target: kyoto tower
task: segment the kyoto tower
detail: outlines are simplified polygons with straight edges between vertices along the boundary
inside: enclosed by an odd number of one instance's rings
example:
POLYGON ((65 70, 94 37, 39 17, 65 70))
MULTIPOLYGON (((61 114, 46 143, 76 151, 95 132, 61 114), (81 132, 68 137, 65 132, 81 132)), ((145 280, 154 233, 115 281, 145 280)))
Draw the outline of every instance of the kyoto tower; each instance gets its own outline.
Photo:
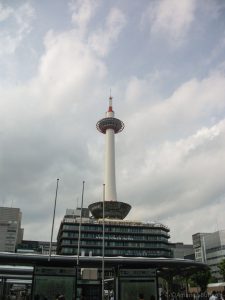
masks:
MULTIPOLYGON (((106 113, 106 117, 98 121, 96 125, 97 129, 102 133, 105 134, 105 158, 104 175, 105 193, 104 210, 104 214, 105 218, 116 219, 124 219, 130 211, 131 207, 129 204, 122 202, 117 201, 116 185, 115 162, 115 141, 114 143, 115 134, 121 132, 124 128, 124 123, 120 120, 114 117, 114 112, 112 108, 112 98, 110 95, 109 100, 109 105, 108 110, 106 113)), ((98 219, 103 217, 103 201, 90 204, 89 209, 94 217, 94 218, 98 219)))

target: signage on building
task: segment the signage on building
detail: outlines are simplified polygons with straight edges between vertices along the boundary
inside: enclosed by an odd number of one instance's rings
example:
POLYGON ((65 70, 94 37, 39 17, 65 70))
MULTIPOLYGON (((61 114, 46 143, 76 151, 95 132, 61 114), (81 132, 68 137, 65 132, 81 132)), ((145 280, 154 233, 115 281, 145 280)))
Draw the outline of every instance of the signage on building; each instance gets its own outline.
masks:
POLYGON ((137 278, 155 277, 156 275, 156 269, 120 269, 119 274, 120 277, 139 277, 137 278))
POLYGON ((35 267, 34 273, 35 275, 50 276, 75 276, 75 268, 67 268, 49 267, 35 267))
MULTIPOLYGON (((125 241, 130 240, 135 240, 131 237, 126 237, 126 238, 118 236, 112 236, 110 235, 109 237, 105 236, 104 239, 117 240, 127 240, 125 241)), ((98 239, 102 239, 102 235, 98 235, 94 238, 98 239)))

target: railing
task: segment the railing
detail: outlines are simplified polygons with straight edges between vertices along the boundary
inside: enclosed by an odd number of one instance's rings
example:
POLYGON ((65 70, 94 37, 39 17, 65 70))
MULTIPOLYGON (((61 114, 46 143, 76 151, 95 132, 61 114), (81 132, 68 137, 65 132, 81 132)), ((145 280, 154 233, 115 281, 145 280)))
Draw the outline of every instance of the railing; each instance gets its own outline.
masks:
MULTIPOLYGON (((126 220, 120 221, 122 220, 105 219, 105 225, 111 225, 130 226, 138 226, 142 227, 143 226, 153 228, 162 228, 168 231, 169 231, 169 228, 165 225, 160 223, 154 222, 146 222, 126 220)), ((94 219, 86 218, 82 218, 83 222, 81 223, 98 224, 102 224, 103 220, 101 219, 98 220, 94 219)), ((64 218, 63 222, 68 223, 78 223, 80 222, 80 218, 78 217, 73 218, 75 219, 68 218, 64 218)))

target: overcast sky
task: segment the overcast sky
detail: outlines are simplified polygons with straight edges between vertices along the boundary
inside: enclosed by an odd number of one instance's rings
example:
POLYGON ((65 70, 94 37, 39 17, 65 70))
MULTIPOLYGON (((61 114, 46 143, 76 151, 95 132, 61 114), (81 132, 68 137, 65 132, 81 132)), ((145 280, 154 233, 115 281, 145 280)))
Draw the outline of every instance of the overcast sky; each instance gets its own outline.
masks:
POLYGON ((116 167, 118 200, 132 204, 132 210, 126 219, 161 222, 171 229, 171 241, 190 243, 195 232, 211 232, 225 228, 225 9, 225 2, 220 0, 141 0, 95 0, 65 1, 57 0, 35 1, 0 1, 0 196, 1 206, 19 207, 23 214, 24 239, 49 240, 56 186, 56 178, 60 178, 56 214, 54 239, 56 239, 58 228, 67 208, 74 208, 81 203, 82 181, 85 180, 84 206, 102 200, 104 149, 104 136, 96 130, 96 122, 104 116, 107 109, 109 93, 111 88, 115 115, 125 123, 125 130, 116 136, 116 167))

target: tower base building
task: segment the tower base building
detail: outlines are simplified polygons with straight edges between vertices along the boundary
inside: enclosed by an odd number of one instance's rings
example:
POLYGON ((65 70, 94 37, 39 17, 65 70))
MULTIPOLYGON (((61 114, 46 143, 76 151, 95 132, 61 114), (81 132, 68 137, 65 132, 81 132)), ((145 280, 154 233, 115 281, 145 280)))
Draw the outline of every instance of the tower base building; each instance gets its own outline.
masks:
MULTIPOLYGON (((71 210, 67 210, 59 229, 57 241, 57 254, 66 255, 97 256, 106 256, 111 257, 115 256, 132 257, 171 257, 171 252, 168 241, 169 237, 169 229, 165 226, 161 224, 153 222, 149 223, 124 220, 131 209, 131 205, 117 200, 115 166, 115 144, 114 139, 116 134, 120 132, 124 129, 124 123, 120 120, 114 117, 114 112, 112 106, 112 97, 110 97, 108 109, 104 118, 97 122, 96 126, 99 131, 105 135, 105 156, 103 201, 97 202, 90 204, 88 208, 92 216, 82 215, 82 221, 80 211, 75 211, 71 214, 71 210)), ((86 212, 87 208, 82 211, 86 212)))
MULTIPOLYGON (((104 219, 104 239, 105 243, 104 256, 109 257, 123 256, 126 257, 150 257, 152 258, 163 257, 167 258, 172 257, 169 241, 169 228, 162 224, 150 222, 150 223, 130 221, 126 220, 104 219)), ((80 243, 80 251, 79 255, 84 256, 102 256, 103 223, 103 219, 92 219, 94 218, 84 216, 82 219, 80 243)), ((71 214, 71 210, 67 210, 59 228, 57 240, 57 254, 64 255, 77 255, 80 219, 80 214, 71 214)))

